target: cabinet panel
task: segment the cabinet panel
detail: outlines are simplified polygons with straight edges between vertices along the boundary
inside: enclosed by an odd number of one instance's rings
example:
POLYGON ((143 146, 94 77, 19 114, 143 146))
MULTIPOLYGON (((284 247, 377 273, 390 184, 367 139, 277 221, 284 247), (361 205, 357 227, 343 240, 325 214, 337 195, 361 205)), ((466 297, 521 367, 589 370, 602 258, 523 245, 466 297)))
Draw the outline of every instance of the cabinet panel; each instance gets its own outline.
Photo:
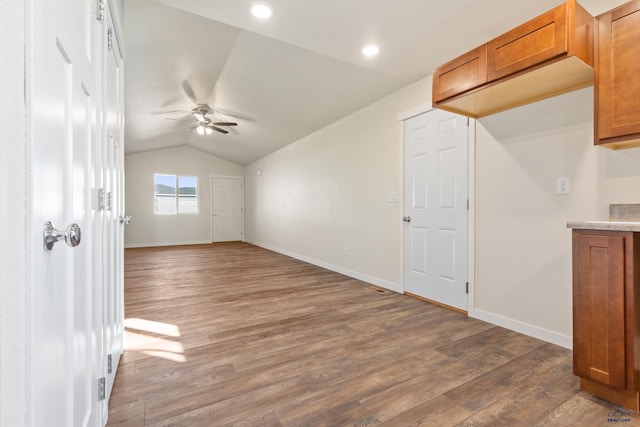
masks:
POLYGON ((487 61, 486 46, 481 46, 435 69, 433 75, 433 101, 437 102, 477 87, 487 82, 487 61))
POLYGON ((490 81, 498 79, 538 64, 567 52, 566 4, 563 4, 512 30, 490 41, 487 46, 488 80, 490 81))
POLYGON ((634 1, 598 17, 598 66, 596 76, 597 143, 603 144, 612 143, 612 148, 640 145, 640 85, 637 78, 640 73, 640 7, 640 1, 634 1))
POLYGON ((576 251, 574 262, 574 374, 623 390, 626 386, 625 305, 624 237, 583 234, 578 233, 574 237, 574 247, 576 251))

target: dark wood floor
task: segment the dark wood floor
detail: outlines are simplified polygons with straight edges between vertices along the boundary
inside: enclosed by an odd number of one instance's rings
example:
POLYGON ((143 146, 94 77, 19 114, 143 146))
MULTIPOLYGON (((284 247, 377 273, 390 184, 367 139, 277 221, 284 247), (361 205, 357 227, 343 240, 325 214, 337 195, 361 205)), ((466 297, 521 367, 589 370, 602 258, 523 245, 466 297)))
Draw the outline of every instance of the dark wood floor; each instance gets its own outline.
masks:
POLYGON ((127 342, 110 401, 109 426, 488 426, 602 426, 615 424, 636 425, 640 417, 579 391, 577 378, 572 375, 571 351, 452 312, 406 296, 390 292, 376 293, 368 284, 244 243, 226 244, 127 250, 125 258, 125 309, 127 342))

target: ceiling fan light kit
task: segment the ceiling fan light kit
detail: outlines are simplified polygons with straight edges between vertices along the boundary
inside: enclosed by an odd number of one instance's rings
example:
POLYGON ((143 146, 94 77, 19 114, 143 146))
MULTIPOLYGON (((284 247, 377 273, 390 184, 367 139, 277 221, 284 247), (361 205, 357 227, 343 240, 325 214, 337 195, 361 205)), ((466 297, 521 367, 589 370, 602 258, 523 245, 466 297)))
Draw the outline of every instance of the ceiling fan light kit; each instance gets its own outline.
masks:
POLYGON ((202 124, 198 126, 197 126, 196 130, 199 135, 211 135, 213 132, 212 128, 206 126, 202 124))

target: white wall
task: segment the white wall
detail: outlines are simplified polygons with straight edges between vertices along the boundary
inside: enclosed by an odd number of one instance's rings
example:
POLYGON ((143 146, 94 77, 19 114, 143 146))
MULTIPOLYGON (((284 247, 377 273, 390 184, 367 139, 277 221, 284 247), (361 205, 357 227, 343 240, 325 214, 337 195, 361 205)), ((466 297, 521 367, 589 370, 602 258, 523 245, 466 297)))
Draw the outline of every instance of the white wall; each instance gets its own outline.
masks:
POLYGON ((549 331, 545 338, 566 346, 571 346, 572 320, 571 231, 565 227, 568 220, 584 220, 607 219, 609 203, 640 203, 640 151, 636 149, 613 151, 593 145, 593 87, 481 119, 477 125, 476 184, 476 316, 524 330, 530 326, 549 331), (569 177, 571 181, 571 195, 556 195, 556 181, 557 177, 569 177))
POLYGON ((17 2, 10 0, 0 0, 0 95, 0 115, 1 119, 0 138, 2 153, 2 165, 0 169, 0 240, 0 426, 5 427, 26 425, 26 303, 27 299, 26 264, 26 162, 25 79, 25 2, 17 2))
POLYGON ((478 121, 476 141, 476 246, 475 315, 486 320, 524 330, 530 326, 549 331, 548 340, 570 347, 572 322, 571 287, 571 232, 566 227, 567 220, 596 219, 605 215, 606 205, 598 200, 598 164, 603 149, 593 147, 593 90, 590 88, 484 118, 478 121), (556 181, 557 177, 570 177, 572 194, 556 195, 556 181))
MULTIPOLYGON (((569 347, 571 343, 571 233, 565 226, 568 220, 607 219, 608 203, 640 203, 640 149, 613 151, 593 146, 593 88, 582 90, 481 119, 476 125, 476 158, 475 281, 474 316, 569 347), (557 177, 571 178, 572 194, 562 196, 555 194, 557 177)), ((430 77, 401 90, 350 116, 246 167, 246 236, 249 241, 393 289, 399 289, 400 205, 386 203, 387 191, 400 191, 399 174, 398 114, 417 106, 430 103, 430 82, 430 77)))
POLYGON ((429 101, 431 90, 430 77, 413 84, 333 124, 246 167, 246 212, 245 223, 247 240, 371 282, 392 289, 399 289, 399 245, 400 209, 398 203, 387 203, 387 192, 400 192, 399 175, 399 138, 397 117, 399 113, 429 101))
POLYGON ((210 217, 210 175, 233 176, 244 176, 244 170, 242 166, 224 160, 188 146, 170 148, 142 153, 125 155, 125 201, 126 213, 132 217, 132 223, 125 228, 125 243, 126 247, 145 246, 157 246, 211 242, 210 217), (198 190, 199 210, 198 214, 154 215, 154 173, 198 176, 198 190))

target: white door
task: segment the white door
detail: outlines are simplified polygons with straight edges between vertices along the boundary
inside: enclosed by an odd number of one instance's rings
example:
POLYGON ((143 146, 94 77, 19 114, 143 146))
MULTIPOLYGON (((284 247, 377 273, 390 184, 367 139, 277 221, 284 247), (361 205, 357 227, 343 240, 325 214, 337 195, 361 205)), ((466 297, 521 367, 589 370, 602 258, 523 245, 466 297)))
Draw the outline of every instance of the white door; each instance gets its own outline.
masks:
POLYGON ((98 376, 100 369, 99 327, 93 312, 98 290, 92 282, 91 183, 90 162, 95 106, 99 88, 94 83, 94 58, 91 43, 97 21, 91 16, 92 2, 34 0, 29 8, 28 28, 30 32, 27 60, 27 82, 30 170, 30 187, 28 215, 29 239, 29 263, 28 274, 30 306, 28 372, 29 426, 103 426, 101 406, 98 397, 98 376), (63 236, 48 249, 43 246, 43 227, 50 220, 61 233, 72 223, 76 223, 84 235, 69 229, 68 242, 76 247, 67 245, 63 236))
POLYGON ((237 241, 243 240, 243 211, 242 207, 243 199, 243 185, 242 178, 212 177, 211 181, 212 219, 212 242, 237 241))
POLYGON ((124 216, 124 175, 123 96, 123 62, 115 32, 111 11, 107 2, 106 7, 103 39, 105 45, 103 50, 104 54, 104 138, 103 142, 105 167, 104 172, 104 182, 107 199, 104 215, 105 221, 105 252, 102 259, 107 267, 104 278, 104 341, 106 357, 106 399, 108 400, 112 390, 117 368, 124 346, 124 225, 121 220, 124 216))
POLYGON ((439 110, 432 110, 405 121, 405 204, 404 208, 405 234, 405 292, 462 310, 467 311, 467 228, 468 206, 468 121, 466 117, 439 110))

